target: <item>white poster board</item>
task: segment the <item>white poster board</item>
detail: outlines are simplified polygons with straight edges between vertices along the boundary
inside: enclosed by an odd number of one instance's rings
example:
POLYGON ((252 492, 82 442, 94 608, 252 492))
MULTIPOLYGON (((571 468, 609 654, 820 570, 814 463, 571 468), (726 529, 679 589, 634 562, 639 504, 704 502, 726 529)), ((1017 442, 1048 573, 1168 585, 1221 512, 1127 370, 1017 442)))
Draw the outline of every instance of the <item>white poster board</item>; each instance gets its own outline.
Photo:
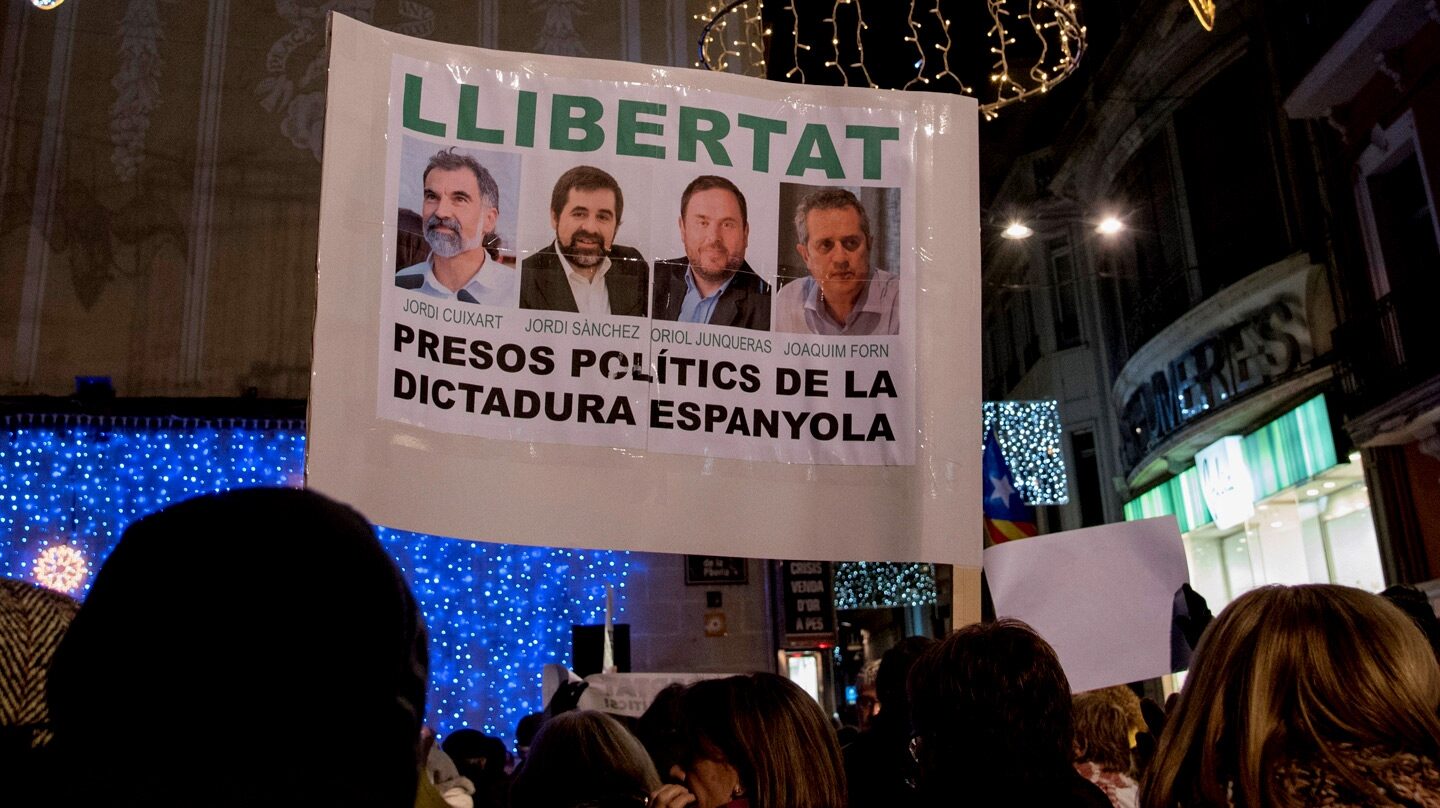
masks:
POLYGON ((594 710, 635 718, 642 716, 664 689, 672 685, 688 685, 702 680, 743 674, 707 673, 596 673, 582 679, 559 663, 546 666, 542 676, 542 703, 548 705, 561 684, 583 681, 588 685, 581 693, 576 705, 579 709, 594 710))
POLYGON ((997 617, 1013 617, 1027 622, 1055 648, 1074 693, 1171 674, 1172 608, 1177 590, 1189 580, 1183 544, 1175 518, 1169 516, 1057 533, 999 544, 984 550, 984 567, 997 617))
POLYGON ((333 16, 323 179, 317 308, 307 451, 307 483, 388 526, 449 536, 529 544, 804 559, 934 561, 978 567, 979 249, 976 111, 973 99, 947 95, 804 87, 706 72, 481 50, 413 39, 333 16), (713 244, 687 230, 681 195, 700 177, 720 177, 746 204, 742 239, 713 244), (705 322, 688 322, 687 267, 712 261, 730 280, 705 322), (817 192, 843 188, 859 205, 813 209, 864 224, 806 217, 809 251, 799 251, 795 209, 817 192), (483 267, 461 290, 450 289, 451 272, 472 258, 483 267), (568 185, 582 167, 618 187, 568 185), (732 286, 749 292, 740 304, 726 297, 732 286), (845 314, 846 297, 864 289, 845 314))

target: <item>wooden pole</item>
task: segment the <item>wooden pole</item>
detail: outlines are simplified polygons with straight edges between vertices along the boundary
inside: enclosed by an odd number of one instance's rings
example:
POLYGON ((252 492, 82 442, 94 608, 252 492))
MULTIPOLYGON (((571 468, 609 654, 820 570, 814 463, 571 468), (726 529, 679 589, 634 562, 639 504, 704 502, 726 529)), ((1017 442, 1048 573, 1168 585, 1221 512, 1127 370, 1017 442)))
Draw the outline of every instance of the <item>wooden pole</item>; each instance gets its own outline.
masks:
POLYGON ((981 567, 964 567, 955 565, 952 574, 952 631, 981 620, 981 567))

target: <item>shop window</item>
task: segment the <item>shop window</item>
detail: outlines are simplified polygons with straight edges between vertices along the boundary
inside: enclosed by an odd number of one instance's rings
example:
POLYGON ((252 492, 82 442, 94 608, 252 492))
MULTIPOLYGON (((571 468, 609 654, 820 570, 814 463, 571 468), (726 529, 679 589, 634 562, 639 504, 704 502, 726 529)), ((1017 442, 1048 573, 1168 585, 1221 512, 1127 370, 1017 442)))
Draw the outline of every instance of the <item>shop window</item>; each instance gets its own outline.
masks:
POLYGON ((1225 577, 1230 589, 1230 599, 1254 588, 1264 580, 1263 570, 1256 569, 1262 565, 1262 559, 1258 556, 1256 544, 1251 541, 1254 535, 1243 532, 1225 536, 1221 543, 1225 577))
POLYGON ((1347 459, 1337 454, 1324 395, 1316 397, 1243 437, 1245 461, 1258 497, 1253 515, 1232 529, 1217 528, 1205 503, 1195 466, 1125 503, 1125 518, 1132 519, 1174 514, 1183 537, 1192 584, 1216 610, 1252 588, 1267 584, 1338 583, 1378 593, 1385 583, 1360 453, 1352 452, 1347 459))
POLYGON ((1222 532, 1207 524, 1185 533, 1184 538, 1192 585, 1216 610, 1251 589, 1268 584, 1333 583, 1379 592, 1385 584, 1367 491, 1355 467, 1339 466, 1320 476, 1281 492, 1259 504, 1254 517, 1232 531, 1222 532))
POLYGON ((1304 541, 1304 531, 1299 505, 1291 491, 1257 506, 1255 516, 1246 530, 1253 538, 1252 545, 1258 561, 1257 576, 1260 582, 1270 584, 1295 584, 1328 582, 1329 574, 1325 566, 1311 569, 1304 541))
POLYGON ((1326 532, 1322 529, 1320 518, 1322 510, 1317 502, 1306 502, 1299 505, 1303 546, 1306 566, 1316 576, 1316 580, 1333 581, 1335 577, 1335 569, 1330 549, 1326 540, 1326 532))
POLYGON ((1334 571, 1331 580, 1337 583, 1377 592, 1385 585, 1369 501, 1362 485, 1328 498, 1319 522, 1323 529, 1334 571))
POLYGON ((1231 599, 1232 588, 1229 582, 1222 553, 1220 537, 1194 532, 1185 536, 1185 546, 1191 586, 1206 598, 1212 610, 1216 612, 1231 599))

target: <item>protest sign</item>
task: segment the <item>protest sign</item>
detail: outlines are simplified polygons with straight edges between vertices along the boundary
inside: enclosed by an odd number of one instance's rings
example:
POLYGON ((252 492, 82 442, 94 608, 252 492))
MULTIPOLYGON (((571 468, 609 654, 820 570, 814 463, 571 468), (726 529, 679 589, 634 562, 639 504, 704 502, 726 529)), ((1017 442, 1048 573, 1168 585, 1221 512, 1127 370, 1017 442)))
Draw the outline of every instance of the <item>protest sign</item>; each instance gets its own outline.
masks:
POLYGON ((1172 629, 1178 590, 1190 579, 1182 540, 1173 516, 1061 532, 994 545, 984 551, 984 567, 997 616, 1023 619, 1054 647, 1074 692, 1132 682, 1172 673, 1172 641, 1178 639, 1172 629))
POLYGON ((332 26, 307 477, 310 485, 353 503, 381 524, 443 535, 508 542, 786 558, 941 561, 977 567, 979 243, 974 101, 956 96, 794 86, 697 71, 488 51, 410 39, 336 16, 332 26))
POLYGON ((706 673, 597 673, 581 678, 562 664, 552 663, 545 666, 542 672, 542 703, 547 705, 562 685, 584 682, 586 686, 581 692, 576 705, 579 709, 595 710, 638 719, 653 703, 658 694, 671 685, 688 685, 702 680, 742 674, 706 673))

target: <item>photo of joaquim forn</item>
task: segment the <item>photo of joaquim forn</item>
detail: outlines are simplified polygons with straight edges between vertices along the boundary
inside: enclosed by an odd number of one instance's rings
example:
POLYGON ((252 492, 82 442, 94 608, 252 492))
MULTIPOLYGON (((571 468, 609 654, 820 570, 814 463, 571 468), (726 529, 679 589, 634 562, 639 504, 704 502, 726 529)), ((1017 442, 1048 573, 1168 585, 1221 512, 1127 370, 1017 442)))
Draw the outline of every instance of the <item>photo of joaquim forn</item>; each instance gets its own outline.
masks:
POLYGON ((781 210, 793 212, 789 221, 781 221, 780 262, 783 277, 789 268, 793 279, 783 285, 775 297, 774 331, 804 333, 828 336, 878 336, 899 334, 899 273, 877 266, 877 260, 898 261, 895 239, 888 238, 898 201, 898 189, 878 188, 851 189, 782 184, 781 210), (878 227, 862 195, 870 198, 881 217, 878 227), (802 260, 804 275, 794 271, 790 250, 802 260))

